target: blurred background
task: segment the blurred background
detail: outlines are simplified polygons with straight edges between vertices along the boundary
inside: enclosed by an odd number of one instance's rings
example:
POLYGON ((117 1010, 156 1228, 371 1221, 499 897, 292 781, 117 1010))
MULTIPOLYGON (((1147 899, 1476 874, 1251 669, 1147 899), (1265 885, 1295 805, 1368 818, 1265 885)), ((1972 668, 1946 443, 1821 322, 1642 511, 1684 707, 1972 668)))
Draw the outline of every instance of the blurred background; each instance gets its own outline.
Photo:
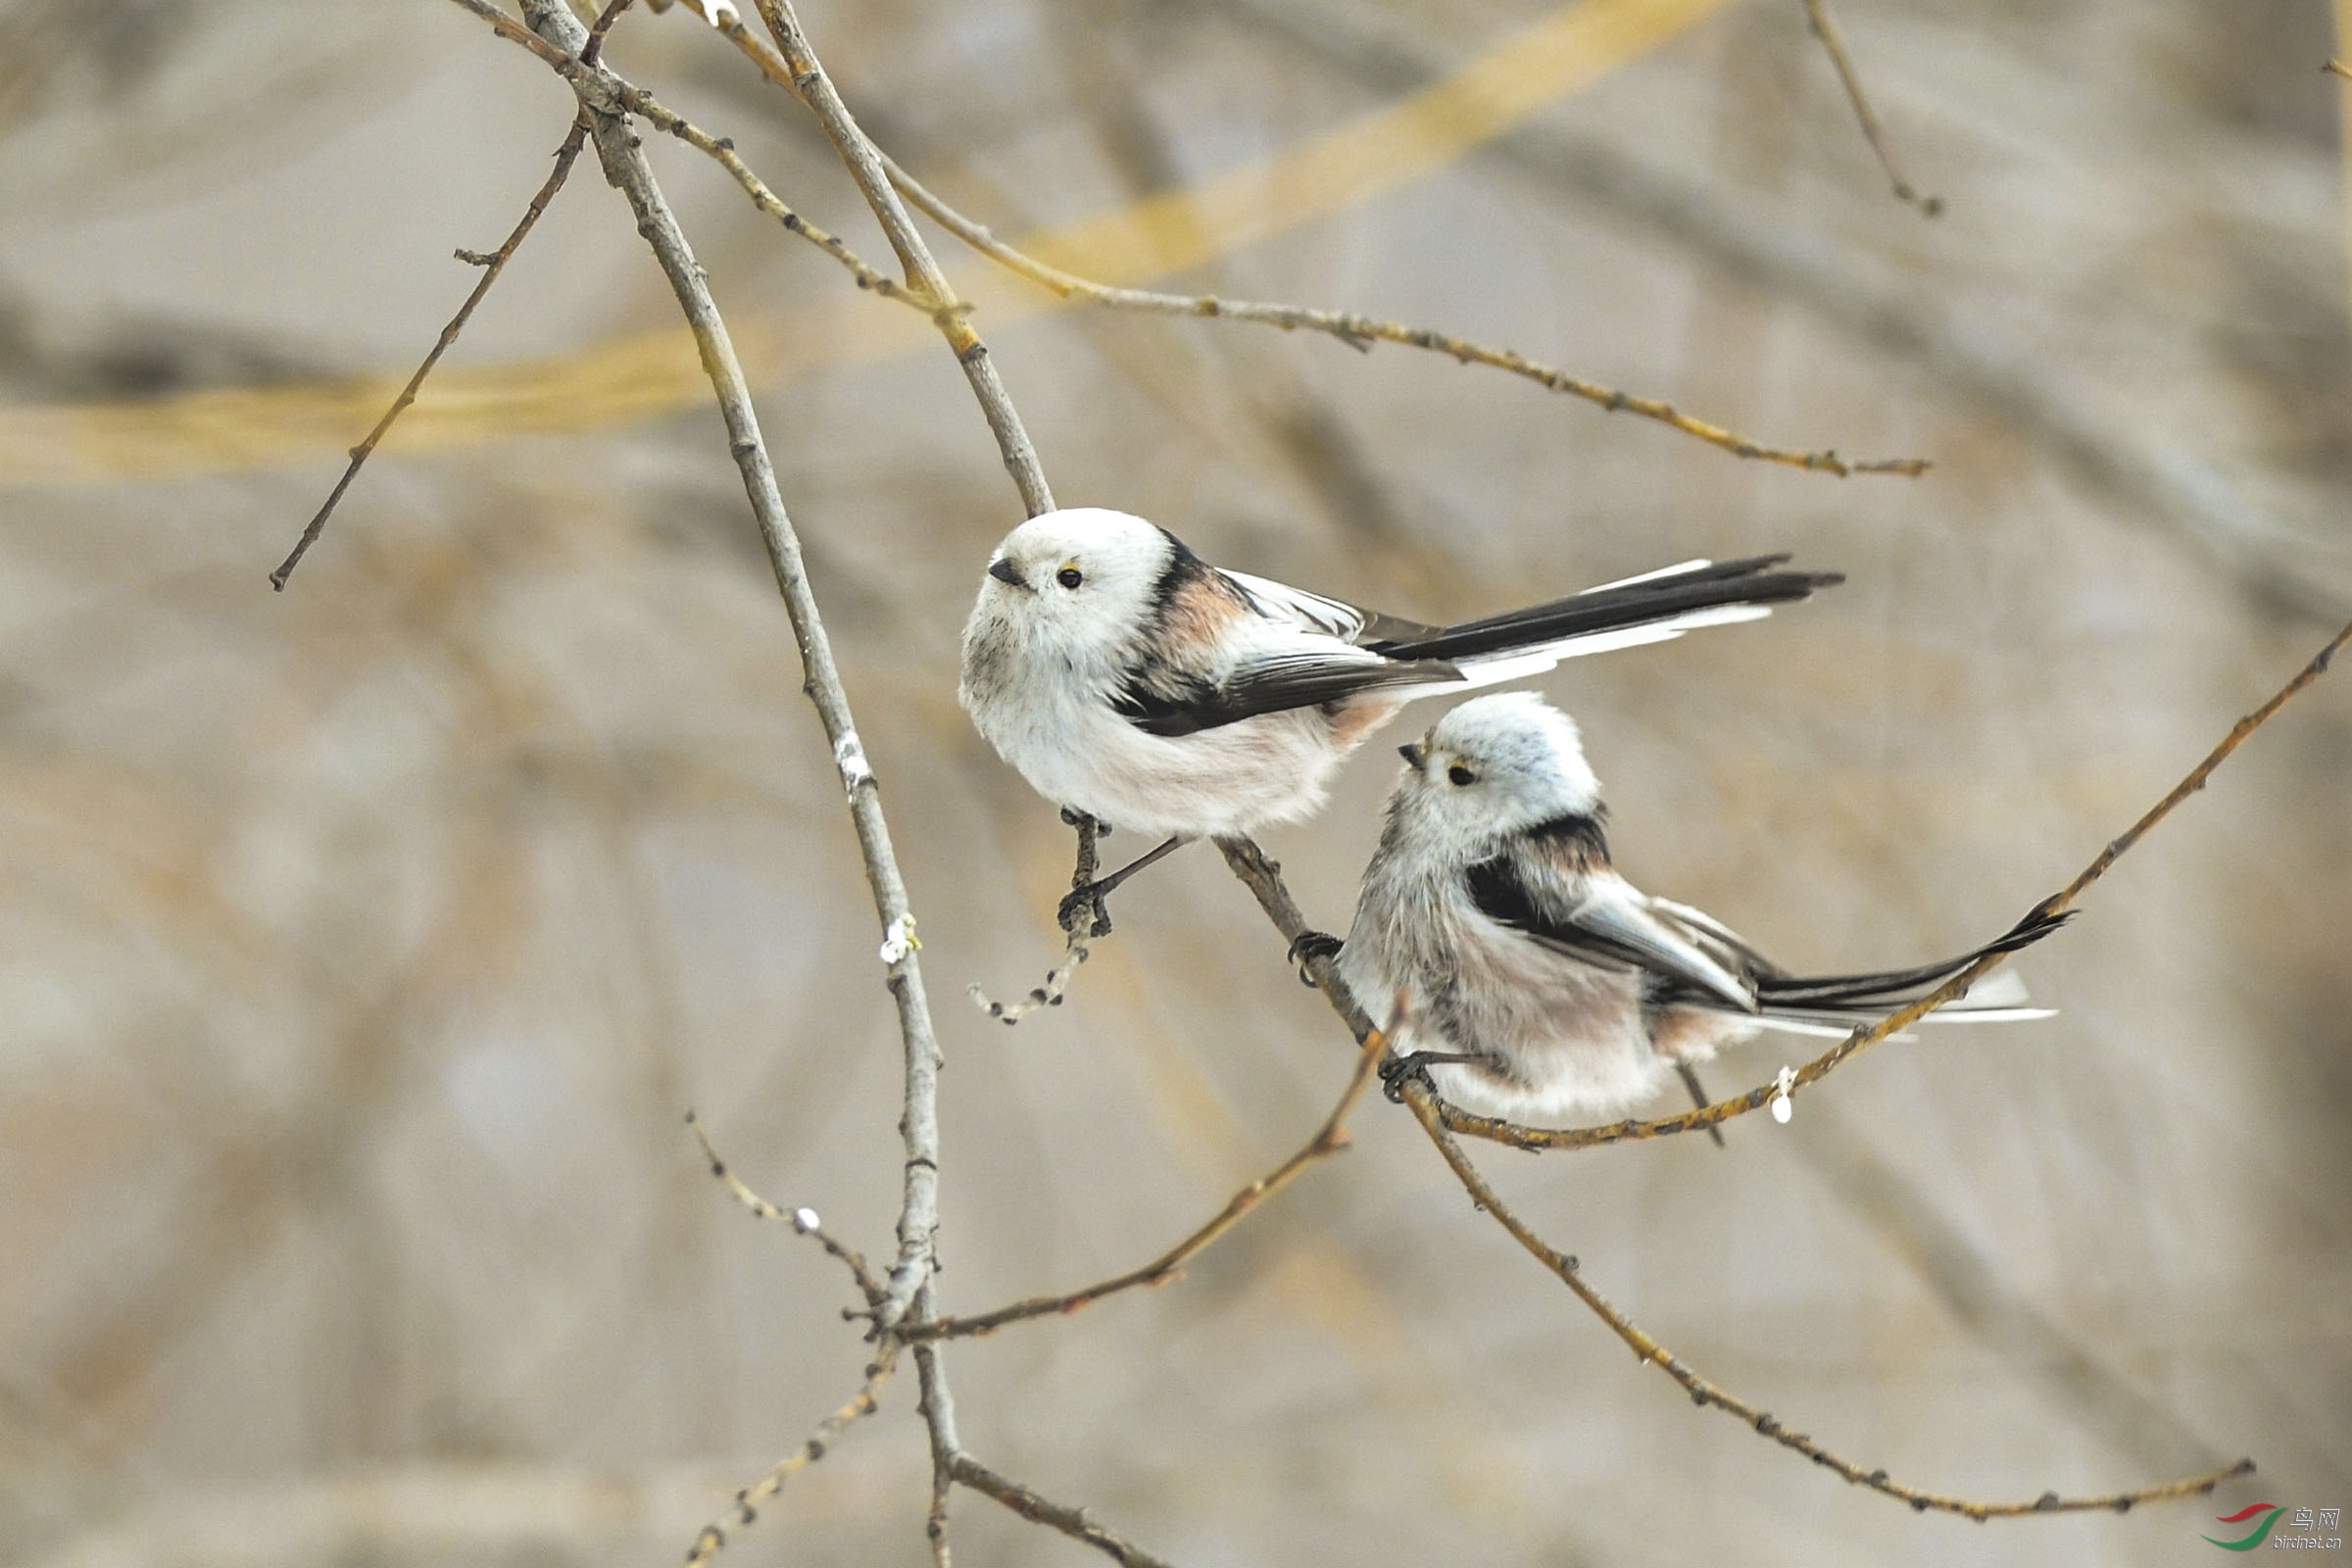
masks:
MULTIPOLYGON (((0 31, 0 1561, 29 1564, 613 1564, 675 1561, 700 1524, 853 1391, 864 1359, 835 1266, 726 1200, 680 1124, 695 1104, 747 1181, 881 1252, 897 1210, 900 1053, 842 800, 733 466, 666 286, 587 160, 282 597, 263 580, 476 274, 449 253, 495 246, 544 175, 572 101, 541 65, 436 0, 5 0, 0 31)), ((1630 5, 1631 40, 1494 135, 1430 126, 1369 172, 1160 225, 1139 263, 1135 203, 1240 178, 1373 116, 1558 14, 1534 0, 808 0, 804 20, 868 128, 951 200, 1082 270, 1384 315, 1494 342, 1782 445, 1936 460, 1927 478, 1835 477, 1739 461, 1664 428, 1413 351, 1065 309, 943 244, 1063 500, 1143 511, 1217 561, 1430 619, 1468 616, 1694 556, 1787 550, 1850 581, 1770 620, 1561 669, 1544 689, 1582 719, 1636 880, 1721 914, 1792 967, 1892 966, 1984 940, 2069 877, 2352 613, 2352 364, 2336 32, 2325 0, 1846 0, 1846 37, 1934 221, 1892 199, 1796 0, 1630 5)), ((2021 966, 2056 1020, 1882 1047, 1800 1102, 1793 1123, 1545 1159, 1477 1148, 1506 1197, 1695 1368, 1858 1461, 1934 1490, 1998 1499, 2121 1490, 2257 1455, 2211 1502, 1979 1527, 1844 1487, 1648 1372, 1468 1204, 1404 1113, 1374 1099, 1347 1156, 1312 1171, 1173 1286, 952 1350, 971 1450, 1183 1565, 2200 1562, 2217 1513, 2352 1503, 2352 674, 2291 707, 2021 966)), ((906 861, 945 1051, 944 1301, 965 1310, 1120 1271, 1166 1246, 1306 1136, 1349 1069, 1347 1040, 1213 853, 1190 849, 1132 889, 1066 1006, 1007 1031, 960 996, 1031 986, 1054 956, 1068 831, 972 734, 954 702, 956 638, 981 564, 1019 511, 962 380, 933 335, 756 213, 717 170, 668 142, 650 149, 738 333, 906 861)), ((629 17, 608 54, 873 259, 888 252, 809 119, 686 11, 629 17)), ((721 1561, 918 1564, 926 1458, 909 1375, 721 1561)), ((1315 922, 1343 929, 1394 762, 1373 746, 1319 821, 1267 838, 1315 922)), ((1080 1564, 1099 1557, 961 1493, 959 1564, 1080 1564)), ((1729 1093, 1813 1049, 1770 1036, 1710 1073, 1729 1093)))

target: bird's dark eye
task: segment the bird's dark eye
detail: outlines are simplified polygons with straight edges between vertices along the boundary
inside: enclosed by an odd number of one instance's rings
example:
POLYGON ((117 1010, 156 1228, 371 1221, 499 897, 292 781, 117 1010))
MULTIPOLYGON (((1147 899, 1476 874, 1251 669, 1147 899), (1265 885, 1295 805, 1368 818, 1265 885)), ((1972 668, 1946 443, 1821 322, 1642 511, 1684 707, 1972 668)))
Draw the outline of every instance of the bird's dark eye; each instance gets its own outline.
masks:
POLYGON ((1055 580, 1066 589, 1076 590, 1084 581, 1083 573, 1073 565, 1065 565, 1056 572, 1055 580))
POLYGON ((1447 774, 1449 782, 1458 787, 1465 787, 1475 782, 1476 775, 1467 767, 1457 764, 1448 767, 1447 774))

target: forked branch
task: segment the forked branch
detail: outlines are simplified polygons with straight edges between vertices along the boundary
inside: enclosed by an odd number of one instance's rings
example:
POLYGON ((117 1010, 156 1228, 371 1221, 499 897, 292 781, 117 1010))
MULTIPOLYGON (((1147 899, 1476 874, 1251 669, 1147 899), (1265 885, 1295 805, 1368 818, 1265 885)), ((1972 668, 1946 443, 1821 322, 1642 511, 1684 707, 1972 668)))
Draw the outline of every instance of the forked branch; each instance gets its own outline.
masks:
MULTIPOLYGON (((859 188, 901 261, 908 283, 919 287, 934 303, 932 317, 966 375, 1030 516, 1054 510, 1055 503, 1033 446, 982 340, 966 318, 967 314, 891 184, 878 149, 860 128, 819 62, 789 0, 759 0, 759 9, 789 71, 791 88, 813 113, 859 188)), ((734 35, 749 36, 738 24, 734 35)))
MULTIPOLYGON (((981 255, 1062 298, 1129 312, 1256 322, 1281 329, 1321 332, 1365 353, 1380 341, 1396 344, 1505 371, 1612 412, 1629 412, 1660 422, 1739 457, 1838 475, 1886 474, 1915 477, 1929 470, 1930 460, 1916 458, 1846 460, 1834 451, 1772 447, 1684 413, 1666 402, 1610 388, 1543 364, 1507 348, 1487 345, 1429 329, 1358 315, 1292 305, 1232 300, 1213 295, 1182 295, 1109 284, 1060 270, 1014 247, 939 197, 877 148, 879 166, 900 194, 981 255)), ((685 0, 776 83, 808 100, 797 67, 724 11, 712 20, 708 0, 685 0)), ((760 0, 763 15, 778 9, 773 0, 760 0)))

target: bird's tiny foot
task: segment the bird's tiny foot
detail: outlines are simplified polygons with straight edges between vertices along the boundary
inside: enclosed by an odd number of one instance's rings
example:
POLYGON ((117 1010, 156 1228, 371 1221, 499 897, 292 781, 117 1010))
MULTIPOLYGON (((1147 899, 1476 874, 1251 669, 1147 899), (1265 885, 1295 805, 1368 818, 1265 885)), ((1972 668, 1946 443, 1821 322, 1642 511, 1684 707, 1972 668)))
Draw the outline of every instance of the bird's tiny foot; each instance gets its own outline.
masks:
POLYGON ((1393 1055, 1384 1058, 1378 1069, 1386 1098, 1393 1102, 1402 1103, 1404 1087, 1408 1081, 1416 1081, 1434 1096, 1437 1092, 1428 1070, 1430 1062, 1456 1059, 1447 1054, 1417 1052, 1400 1056, 1393 1055))
POLYGON ((1340 953, 1344 945, 1343 939, 1324 932, 1307 930, 1291 943, 1287 953, 1287 960, 1298 967, 1301 984, 1311 988, 1317 983, 1306 965, 1316 959, 1330 959, 1340 953))
POLYGON ((1058 904, 1056 917, 1057 925, 1066 932, 1075 932, 1081 920, 1089 920, 1092 929, 1085 934, 1096 938, 1111 935, 1112 925, 1106 905, 1107 891, 1095 882, 1069 892, 1058 904))

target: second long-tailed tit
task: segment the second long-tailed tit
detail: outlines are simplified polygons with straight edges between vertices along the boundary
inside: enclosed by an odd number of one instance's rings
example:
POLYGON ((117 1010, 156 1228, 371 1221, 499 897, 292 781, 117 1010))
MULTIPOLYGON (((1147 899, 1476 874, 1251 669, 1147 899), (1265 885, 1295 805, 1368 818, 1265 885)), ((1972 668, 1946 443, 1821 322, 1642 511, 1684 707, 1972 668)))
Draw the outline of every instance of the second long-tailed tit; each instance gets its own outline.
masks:
MULTIPOLYGON (((1936 989, 1982 956, 2024 949, 2065 922, 2037 910, 1996 941, 1955 957, 1901 970, 1805 978, 1789 975, 1704 912, 1641 893, 1613 867, 1604 832, 1605 806, 1572 719, 1530 693, 1506 693, 1462 703, 1402 752, 1407 765, 1388 804, 1384 830, 1338 961, 1342 980, 1378 1026, 1397 1028, 1385 1077, 1422 1069, 1446 1099, 1522 1121, 1620 1113, 1652 1095, 1669 1076, 1764 1028, 1841 1035, 1936 989)), ((2026 1006, 2017 977, 2004 971, 1929 1019, 1997 1021, 2049 1015, 2026 1006)))
POLYGON ((1242 833, 1308 815, 1322 804, 1337 765, 1408 700, 1540 674, 1568 658, 1673 638, 1697 627, 1756 618, 1842 577, 1784 569, 1782 555, 1727 563, 1691 562, 1559 600, 1446 628, 1415 623, 1204 563, 1165 529, 1117 511, 1069 508, 1017 526, 995 551, 963 636, 960 699, 983 736, 1050 801, 1099 820, 1169 840, 1147 858, 1093 886, 1094 896, 1189 838, 1242 833))

